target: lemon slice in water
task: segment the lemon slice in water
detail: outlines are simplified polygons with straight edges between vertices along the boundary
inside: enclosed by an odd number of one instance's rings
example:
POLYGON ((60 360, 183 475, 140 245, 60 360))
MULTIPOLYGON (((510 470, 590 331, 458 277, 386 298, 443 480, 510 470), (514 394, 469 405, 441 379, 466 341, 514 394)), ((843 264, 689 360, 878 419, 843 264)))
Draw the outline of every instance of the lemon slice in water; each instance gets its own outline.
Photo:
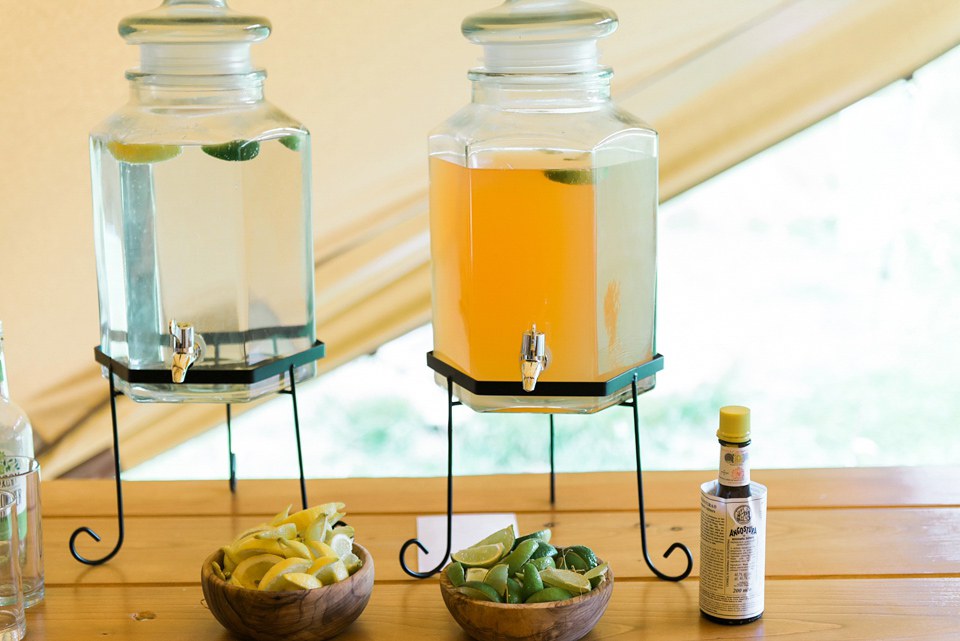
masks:
POLYGON ((160 162, 174 158, 182 153, 182 147, 175 145, 149 144, 126 144, 113 141, 108 141, 106 145, 111 154, 119 161, 134 164, 144 164, 160 162))

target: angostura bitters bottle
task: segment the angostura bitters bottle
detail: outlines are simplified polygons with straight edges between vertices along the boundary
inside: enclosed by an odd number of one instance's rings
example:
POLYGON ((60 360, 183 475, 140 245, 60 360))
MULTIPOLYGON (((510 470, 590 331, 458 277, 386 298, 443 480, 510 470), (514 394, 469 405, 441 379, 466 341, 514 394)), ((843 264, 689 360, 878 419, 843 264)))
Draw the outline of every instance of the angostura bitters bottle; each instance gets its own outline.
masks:
MULTIPOLYGON (((500 6, 465 18, 461 30, 468 40, 483 46, 483 65, 468 73, 473 85, 472 102, 430 133, 430 216, 433 292, 434 357, 478 381, 516 381, 524 386, 517 396, 479 396, 455 385, 458 398, 477 411, 593 412, 623 400, 630 391, 630 384, 604 397, 553 397, 536 394, 540 382, 603 382, 653 359, 656 269, 657 135, 649 126, 616 106, 610 99, 611 70, 599 64, 597 40, 610 34, 618 24, 614 12, 576 0, 509 0, 500 6)), ((654 375, 638 381, 640 393, 654 387, 654 375)))
MULTIPOLYGON (((287 357, 314 346, 315 336, 309 134, 304 126, 263 99, 264 71, 252 65, 250 46, 270 35, 270 23, 264 18, 233 12, 223 0, 166 0, 158 8, 125 18, 118 29, 128 43, 140 45, 141 66, 127 72, 131 101, 96 127, 90 137, 102 352, 133 370, 168 370, 170 383, 117 383, 125 394, 138 401, 242 402, 251 400, 284 387, 282 375, 247 384, 197 383, 187 379, 188 370, 249 369, 272 359, 287 357)), ((316 366, 312 362, 295 369, 297 381, 314 375, 316 366)))
POLYGON ((749 623, 761 618, 764 607, 765 558, 766 487, 751 481, 749 446, 751 442, 750 409, 740 406, 721 407, 717 436, 721 446, 718 479, 701 485, 701 572, 699 590, 699 605, 703 617, 713 622, 733 625, 749 623))

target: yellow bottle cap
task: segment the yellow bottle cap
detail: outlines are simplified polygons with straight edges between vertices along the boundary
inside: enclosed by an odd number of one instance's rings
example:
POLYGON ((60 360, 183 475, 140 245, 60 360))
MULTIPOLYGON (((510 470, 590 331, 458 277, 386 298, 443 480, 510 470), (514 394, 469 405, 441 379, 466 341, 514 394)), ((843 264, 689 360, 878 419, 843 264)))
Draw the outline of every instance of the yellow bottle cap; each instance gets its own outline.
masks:
POLYGON ((725 406, 720 409, 720 413, 719 428, 717 432, 717 437, 721 440, 733 443, 742 443, 750 440, 750 412, 749 408, 741 406, 725 406))

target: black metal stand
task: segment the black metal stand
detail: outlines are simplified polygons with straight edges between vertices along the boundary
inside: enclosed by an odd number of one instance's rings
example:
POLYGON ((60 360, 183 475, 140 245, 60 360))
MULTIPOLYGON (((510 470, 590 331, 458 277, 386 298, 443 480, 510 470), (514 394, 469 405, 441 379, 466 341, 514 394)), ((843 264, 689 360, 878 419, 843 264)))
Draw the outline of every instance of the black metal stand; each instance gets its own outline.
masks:
MULTIPOLYGON (((649 362, 631 370, 607 382, 582 384, 561 382, 541 383, 537 386, 538 396, 607 396, 620 390, 627 384, 631 385, 632 399, 620 404, 633 409, 638 497, 638 507, 640 522, 642 554, 647 565, 658 578, 669 581, 681 581, 689 575, 693 566, 692 554, 687 546, 678 542, 673 543, 663 555, 665 559, 676 549, 683 551, 687 560, 687 566, 681 574, 674 576, 665 574, 655 567, 648 553, 644 502, 643 498, 638 406, 638 381, 655 373, 663 368, 663 357, 658 354, 649 362)), ((453 387, 454 383, 476 394, 485 395, 521 395, 522 386, 520 382, 478 381, 435 358, 431 352, 427 354, 428 365, 437 372, 447 377, 448 397, 448 462, 447 485, 447 534, 446 551, 438 567, 426 572, 417 572, 410 569, 405 562, 405 551, 414 544, 427 554, 427 550, 417 538, 406 541, 401 548, 399 558, 401 567, 408 575, 418 578, 431 577, 442 569, 450 555, 453 511, 452 484, 452 461, 453 407, 462 403, 453 400, 453 387)), ((551 504, 555 503, 555 476, 554 455, 555 433, 554 414, 549 415, 550 424, 550 496, 551 504)))
MULTIPOLYGON (((189 370, 183 384, 251 384, 278 375, 288 376, 290 388, 278 390, 292 397, 300 481, 301 502, 304 509, 308 507, 296 393, 295 368, 324 357, 325 345, 318 340, 313 347, 288 357, 273 359, 251 368, 224 370, 189 370)), ((109 378, 118 522, 118 540, 112 551, 100 559, 85 559, 76 550, 76 539, 83 531, 99 543, 102 539, 91 528, 84 526, 73 532, 69 541, 70 552, 77 561, 89 565, 101 565, 116 555, 123 543, 124 537, 124 521, 116 398, 123 393, 115 389, 114 376, 133 383, 171 384, 169 370, 135 370, 127 368, 105 354, 98 346, 95 350, 95 359, 108 368, 109 378)), ((236 458, 232 446, 231 419, 231 405, 226 404, 230 478, 229 482, 231 493, 236 491, 236 458)))

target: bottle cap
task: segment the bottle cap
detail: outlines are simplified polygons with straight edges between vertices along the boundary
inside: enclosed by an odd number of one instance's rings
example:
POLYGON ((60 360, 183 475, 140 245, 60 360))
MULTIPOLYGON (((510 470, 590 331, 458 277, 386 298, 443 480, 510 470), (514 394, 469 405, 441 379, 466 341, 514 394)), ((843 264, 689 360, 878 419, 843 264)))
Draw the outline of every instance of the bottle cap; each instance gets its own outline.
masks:
POLYGON ((618 25, 616 14, 611 10, 579 0, 506 0, 501 6, 466 17, 462 22, 461 31, 467 39, 484 47, 483 68, 487 73, 571 73, 593 71, 599 69, 597 40, 611 34, 618 25))
POLYGON ((720 410, 719 428, 717 432, 717 437, 721 440, 733 443, 742 443, 750 440, 750 412, 749 408, 741 406, 724 406, 720 410))

